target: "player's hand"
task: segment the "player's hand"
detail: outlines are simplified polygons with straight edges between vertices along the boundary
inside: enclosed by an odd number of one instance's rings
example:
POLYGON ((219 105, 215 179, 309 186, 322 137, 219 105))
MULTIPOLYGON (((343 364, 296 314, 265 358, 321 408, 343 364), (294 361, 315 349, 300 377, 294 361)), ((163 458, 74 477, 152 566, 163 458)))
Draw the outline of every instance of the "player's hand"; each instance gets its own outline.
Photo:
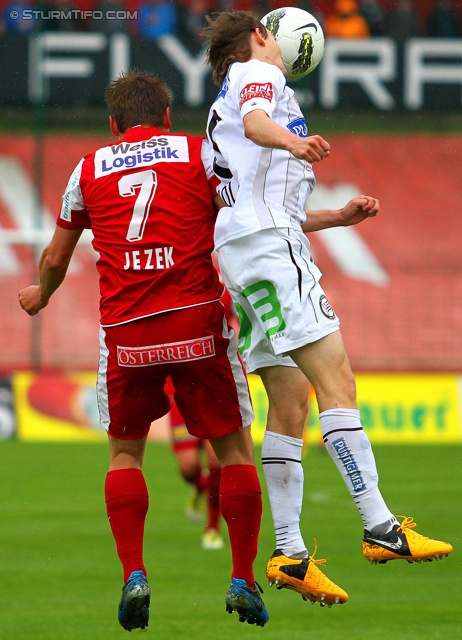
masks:
POLYGON ((370 196, 360 195, 350 200, 339 212, 343 226, 349 226, 357 224, 369 217, 373 217, 377 215, 380 209, 380 204, 378 200, 370 196))
POLYGON ((314 135, 304 138, 295 135, 289 150, 296 158, 304 160, 311 163, 320 161, 326 158, 330 155, 330 144, 319 135, 314 135))
POLYGON ((44 302, 41 297, 41 291, 39 285, 33 285, 20 290, 18 296, 20 305, 29 315, 33 316, 37 314, 40 310, 47 306, 48 302, 44 302))

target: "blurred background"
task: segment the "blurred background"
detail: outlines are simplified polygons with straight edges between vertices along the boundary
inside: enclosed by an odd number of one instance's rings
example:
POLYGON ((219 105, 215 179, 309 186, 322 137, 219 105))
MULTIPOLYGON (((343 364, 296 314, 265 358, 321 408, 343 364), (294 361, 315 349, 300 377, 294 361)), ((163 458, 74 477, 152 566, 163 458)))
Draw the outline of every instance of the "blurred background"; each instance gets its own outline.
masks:
MULTIPOLYGON (((315 167, 318 185, 310 201, 310 208, 338 208, 360 192, 380 198, 381 215, 353 228, 343 228, 311 234, 312 251, 324 275, 322 283, 337 313, 353 368, 358 375, 358 393, 366 428, 375 441, 461 442, 462 303, 462 2, 447 0, 320 0, 309 2, 233 0, 176 0, 101 2, 86 0, 0 1, 0 438, 100 438, 93 390, 98 356, 98 286, 90 234, 83 237, 65 281, 45 312, 32 319, 19 308, 17 291, 37 280, 37 257, 51 236, 66 182, 82 155, 111 140, 103 97, 106 83, 130 67, 157 72, 166 80, 174 96, 173 129, 203 134, 208 108, 216 94, 199 34, 206 14, 217 10, 250 9, 262 15, 276 7, 294 5, 311 11, 322 24, 327 38, 324 59, 312 74, 292 84, 312 132, 321 134, 331 143, 331 157, 315 167)), ((265 396, 256 379, 250 378, 257 416, 256 433, 263 429, 266 409, 265 396)), ((317 422, 314 406, 311 421, 317 422)))
MULTIPOLYGON (((312 208, 340 208, 353 196, 366 192, 381 199, 381 214, 359 225, 311 234, 312 250, 323 273, 323 286, 337 312, 356 379, 362 423, 374 445, 383 493, 396 513, 413 514, 422 533, 452 542, 455 552, 441 563, 369 567, 360 554, 361 524, 353 504, 321 444, 316 403, 311 401, 306 435, 305 488, 302 526, 308 545, 316 535, 321 557, 329 558, 328 575, 348 589, 352 600, 339 611, 309 607, 292 594, 266 589, 264 598, 273 618, 265 631, 266 640, 281 639, 281 630, 293 640, 305 640, 308 632, 319 640, 384 640, 395 634, 410 640, 462 638, 458 600, 462 594, 460 555, 457 551, 462 523, 460 506, 462 397, 462 0, 324 0, 302 1, 203 0, 100 2, 94 0, 0 1, 0 567, 4 588, 0 636, 6 640, 105 640, 122 637, 115 614, 122 577, 105 515, 102 488, 107 461, 106 436, 100 429, 95 390, 98 355, 98 283, 90 232, 81 239, 65 281, 44 311, 32 319, 18 307, 18 290, 38 281, 38 256, 51 237, 69 176, 83 155, 112 141, 103 97, 106 84, 131 66, 160 73, 174 94, 173 129, 203 135, 209 106, 216 94, 199 36, 206 13, 226 9, 251 9, 262 15, 276 7, 295 4, 316 14, 327 37, 323 61, 311 75, 292 84, 311 131, 323 135, 331 144, 331 157, 315 166, 317 185, 308 205, 312 208)), ((146 562, 155 577, 150 632, 161 638, 211 639, 254 638, 255 630, 224 615, 223 596, 230 565, 228 540, 222 551, 203 551, 198 534, 184 516, 185 487, 169 444, 169 418, 152 425, 145 470, 152 501, 146 528, 146 562)), ((249 381, 256 417, 251 429, 257 444, 256 460, 264 488, 258 448, 265 428, 267 397, 257 376, 250 375, 249 381)), ((264 567, 275 542, 265 487, 264 511, 256 576, 264 584, 264 567)))

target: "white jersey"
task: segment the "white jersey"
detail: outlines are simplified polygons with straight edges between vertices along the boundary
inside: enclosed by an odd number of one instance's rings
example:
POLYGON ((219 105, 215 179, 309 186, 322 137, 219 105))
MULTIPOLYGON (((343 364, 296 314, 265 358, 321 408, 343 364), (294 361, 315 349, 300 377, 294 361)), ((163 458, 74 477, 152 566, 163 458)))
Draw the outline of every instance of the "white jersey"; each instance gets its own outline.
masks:
POLYGON ((308 132, 306 123, 292 90, 286 84, 286 79, 277 66, 253 59, 244 63, 235 62, 229 68, 227 76, 215 101, 210 109, 207 132, 214 150, 214 171, 224 184, 221 194, 227 205, 219 211, 215 231, 215 245, 216 249, 230 241, 264 229, 279 227, 299 229, 305 220, 304 205, 316 182, 311 164, 295 158, 286 150, 259 147, 244 136, 243 117, 252 110, 262 109, 277 123, 302 137, 307 137, 308 132))

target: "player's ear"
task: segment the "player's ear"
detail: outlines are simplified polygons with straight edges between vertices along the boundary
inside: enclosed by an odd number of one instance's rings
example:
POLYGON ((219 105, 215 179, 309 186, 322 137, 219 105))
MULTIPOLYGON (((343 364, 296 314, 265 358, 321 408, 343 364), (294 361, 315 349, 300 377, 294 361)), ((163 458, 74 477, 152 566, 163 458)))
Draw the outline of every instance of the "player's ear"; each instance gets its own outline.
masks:
POLYGON ((168 106, 167 108, 164 115, 164 117, 163 128, 168 131, 171 127, 171 120, 170 109, 168 106))
POLYGON ((109 124, 111 132, 117 137, 121 137, 119 136, 121 135, 117 124, 113 116, 110 115, 109 118, 109 124))
POLYGON ((266 40, 263 36, 259 28, 256 28, 254 32, 256 39, 257 43, 264 46, 266 41, 266 40))

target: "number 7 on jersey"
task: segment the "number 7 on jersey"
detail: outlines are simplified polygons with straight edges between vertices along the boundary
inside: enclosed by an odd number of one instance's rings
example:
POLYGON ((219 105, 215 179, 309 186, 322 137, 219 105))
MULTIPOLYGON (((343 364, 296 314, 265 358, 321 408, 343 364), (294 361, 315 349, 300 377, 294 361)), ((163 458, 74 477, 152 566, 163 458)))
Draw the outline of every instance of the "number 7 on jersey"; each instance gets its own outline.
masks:
POLYGON ((149 216, 151 203, 152 203, 157 187, 157 176, 155 172, 151 170, 147 170, 125 175, 118 181, 119 194, 123 197, 128 197, 136 194, 136 190, 140 189, 133 208, 133 212, 126 237, 129 242, 135 242, 142 239, 146 223, 149 216))

